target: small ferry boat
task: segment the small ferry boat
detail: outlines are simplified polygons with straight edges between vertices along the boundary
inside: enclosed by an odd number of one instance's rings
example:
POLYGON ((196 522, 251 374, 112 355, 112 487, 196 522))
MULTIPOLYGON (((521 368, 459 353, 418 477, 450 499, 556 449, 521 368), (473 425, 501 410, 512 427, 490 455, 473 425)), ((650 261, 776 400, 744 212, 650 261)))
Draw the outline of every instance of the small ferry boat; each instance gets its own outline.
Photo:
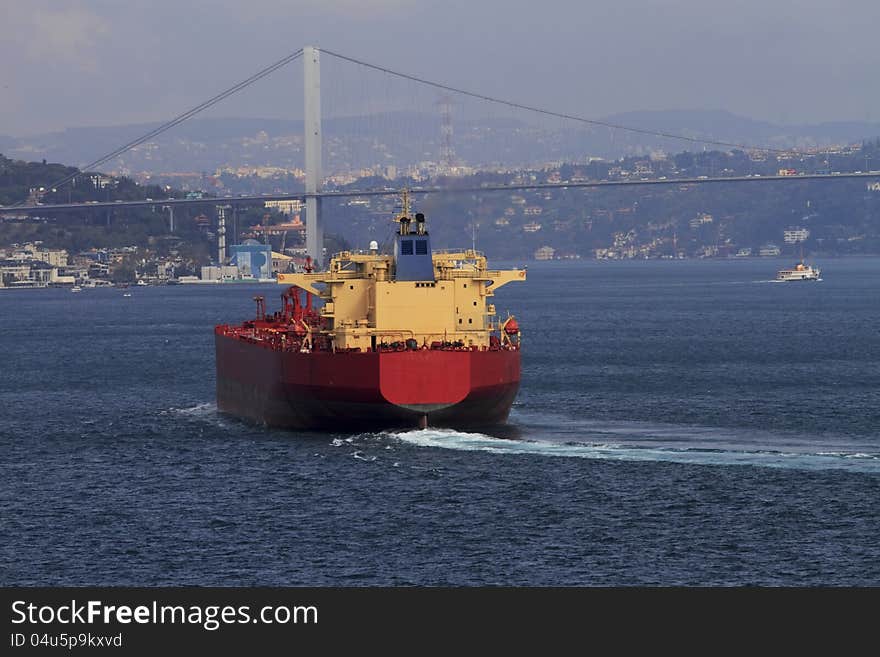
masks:
POLYGON ((777 272, 776 281, 816 281, 820 280, 820 269, 807 264, 806 266, 802 260, 794 267, 790 269, 784 269, 777 272))
POLYGON ((78 285, 74 285, 71 289, 71 292, 75 293, 80 292, 82 291, 82 287, 78 285))

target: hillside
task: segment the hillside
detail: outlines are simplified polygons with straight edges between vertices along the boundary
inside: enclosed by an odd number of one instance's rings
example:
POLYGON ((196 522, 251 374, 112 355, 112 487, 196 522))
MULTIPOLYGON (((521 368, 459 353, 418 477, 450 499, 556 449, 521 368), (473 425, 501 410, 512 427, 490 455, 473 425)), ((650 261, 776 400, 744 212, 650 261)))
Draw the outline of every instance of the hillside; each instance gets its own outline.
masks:
MULTIPOLYGON (((135 172, 214 172, 217 168, 248 166, 295 168, 303 166, 302 121, 249 118, 191 119, 113 162, 111 169, 135 172)), ((549 161, 576 161, 588 156, 612 158, 661 150, 672 153, 688 148, 688 142, 605 128, 587 129, 579 124, 558 121, 535 125, 523 122, 524 115, 471 117, 454 114, 454 146, 458 162, 471 166, 505 165, 525 168, 549 161)), ((805 148, 857 142, 880 135, 879 123, 846 122, 785 126, 750 119, 721 111, 673 110, 623 113, 600 119, 610 123, 704 139, 756 146, 805 148)), ((439 161, 440 121, 437 115, 400 112, 379 116, 362 116, 325 119, 323 125, 325 141, 325 169, 330 173, 388 164, 401 168, 426 160, 439 161)), ((17 158, 84 164, 159 126, 155 123, 120 126, 77 128, 29 137, 0 137, 0 151, 17 158)))
MULTIPOLYGON (((811 254, 880 254, 880 173, 876 179, 787 180, 717 184, 679 184, 592 189, 565 189, 436 194, 418 200, 431 219, 431 230, 437 247, 459 247, 475 238, 479 247, 493 257, 530 258, 541 247, 550 247, 558 257, 717 257, 750 249, 756 254, 765 244, 775 244, 789 255, 803 247, 811 254), (786 244, 785 235, 788 230, 802 231, 801 242, 786 244)), ((880 169, 879 139, 833 153, 787 159, 752 157, 742 151, 681 152, 668 158, 627 158, 503 173, 477 172, 467 177, 423 181, 431 185, 476 187, 527 180, 537 183, 583 180, 625 180, 634 176, 672 180, 679 178, 775 175, 780 168, 806 173, 880 169)), ((0 243, 40 238, 65 248, 80 248, 109 243, 145 245, 168 237, 166 215, 159 204, 151 208, 100 210, 60 213, 39 219, 13 218, 0 224, 0 243)), ((325 231, 345 238, 354 248, 364 248, 373 238, 381 242, 389 235, 396 198, 325 199, 325 231)), ((74 188, 44 195, 42 201, 131 200, 183 194, 154 186, 142 186, 129 179, 81 173, 74 188)), ((7 203, 25 200, 33 186, 46 186, 74 169, 55 164, 16 161, 0 156, 0 199, 7 203)), ((207 197, 205 203, 175 210, 175 239, 188 241, 206 253, 212 252, 215 211, 207 197)), ((264 222, 266 211, 259 202, 237 210, 238 236, 253 224, 264 222)), ((360 190, 415 182, 374 177, 357 179, 346 187, 360 190)), ((237 233, 229 231, 230 244, 237 233)))

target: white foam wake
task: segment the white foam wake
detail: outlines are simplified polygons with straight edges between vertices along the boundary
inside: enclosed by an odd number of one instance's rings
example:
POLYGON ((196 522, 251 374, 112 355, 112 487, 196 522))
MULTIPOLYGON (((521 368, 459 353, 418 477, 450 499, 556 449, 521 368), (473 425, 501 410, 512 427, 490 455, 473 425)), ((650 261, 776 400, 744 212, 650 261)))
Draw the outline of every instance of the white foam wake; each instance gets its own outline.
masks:
POLYGON ((880 474, 880 455, 863 453, 776 451, 768 449, 730 450, 635 445, 575 441, 559 442, 538 439, 516 440, 495 437, 479 433, 462 432, 449 429, 430 428, 423 430, 389 433, 393 439, 418 447, 474 451, 505 455, 522 455, 634 461, 659 461, 690 464, 721 465, 737 465, 814 470, 836 469, 880 474))
POLYGON ((216 403, 210 402, 197 404, 191 407, 179 408, 172 408, 167 411, 170 413, 180 415, 196 417, 207 417, 218 413, 216 403))

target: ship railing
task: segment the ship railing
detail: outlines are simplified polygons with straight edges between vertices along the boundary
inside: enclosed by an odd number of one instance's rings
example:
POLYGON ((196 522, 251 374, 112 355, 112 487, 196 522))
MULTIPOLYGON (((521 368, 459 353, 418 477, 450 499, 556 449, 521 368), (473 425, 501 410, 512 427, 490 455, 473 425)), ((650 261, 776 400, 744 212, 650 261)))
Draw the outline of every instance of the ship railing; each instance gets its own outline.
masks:
POLYGON ((440 270, 438 274, 438 280, 446 280, 456 278, 485 279, 494 279, 501 275, 501 270, 460 269, 449 269, 447 270, 440 270))
POLYGON ((441 269, 437 275, 437 280, 450 280, 456 278, 473 278, 482 273, 479 270, 473 269, 466 270, 462 269, 449 269, 445 270, 441 269))
POLYGON ((463 260, 464 259, 485 258, 484 252, 471 249, 466 249, 464 250, 460 249, 432 249, 432 253, 435 255, 461 255, 463 260))
POLYGON ((327 272, 325 276, 321 279, 327 281, 338 280, 344 280, 360 278, 364 278, 364 273, 356 271, 340 270, 339 271, 327 272))

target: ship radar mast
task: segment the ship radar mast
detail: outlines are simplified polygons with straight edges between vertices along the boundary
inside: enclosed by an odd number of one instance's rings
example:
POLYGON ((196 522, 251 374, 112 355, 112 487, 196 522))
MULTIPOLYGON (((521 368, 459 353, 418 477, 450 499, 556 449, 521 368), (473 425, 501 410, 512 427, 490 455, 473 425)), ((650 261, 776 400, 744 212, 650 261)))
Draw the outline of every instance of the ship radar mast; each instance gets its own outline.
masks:
POLYGON ((398 234, 402 236, 411 235, 427 235, 424 213, 416 213, 414 218, 416 225, 415 231, 411 230, 411 226, 413 219, 411 216, 411 207, 408 189, 405 188, 401 194, 401 198, 402 212, 393 220, 399 223, 398 234))
POLYGON ((401 194, 401 212, 394 220, 399 224, 398 231, 399 235, 405 235, 409 234, 410 216, 410 203, 408 190, 404 188, 401 194))

